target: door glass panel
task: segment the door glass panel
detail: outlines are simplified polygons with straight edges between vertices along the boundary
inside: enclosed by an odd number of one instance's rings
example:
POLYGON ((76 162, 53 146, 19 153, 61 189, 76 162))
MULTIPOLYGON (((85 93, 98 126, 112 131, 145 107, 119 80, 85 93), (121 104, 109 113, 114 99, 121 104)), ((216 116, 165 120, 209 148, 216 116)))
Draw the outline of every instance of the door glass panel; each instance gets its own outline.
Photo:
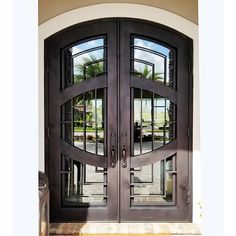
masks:
POLYGON ((97 167, 81 163, 72 159, 65 155, 62 155, 61 169, 62 179, 62 199, 64 205, 105 205, 107 200, 107 173, 106 169, 102 168, 97 169, 97 167))
POLYGON ((167 99, 166 102, 166 127, 165 138, 165 142, 166 144, 172 141, 176 138, 177 121, 176 112, 176 106, 167 99))
POLYGON ((170 87, 175 89, 175 50, 164 45, 158 42, 153 42, 153 41, 138 37, 133 37, 132 40, 131 53, 132 51, 131 66, 131 75, 152 80, 161 82, 170 87))
POLYGON ((73 102, 74 106, 73 105, 74 119, 74 140, 74 146, 75 146, 83 150, 84 148, 84 134, 83 130, 84 124, 83 116, 84 118, 83 109, 84 111, 83 95, 79 95, 81 96, 76 97, 73 102))
POLYGON ((64 50, 64 82, 63 87, 64 89, 72 85, 80 82, 87 79, 91 79, 106 74, 106 52, 105 37, 100 37, 95 39, 89 40, 85 42, 79 43, 71 47, 64 50))
POLYGON ((173 204, 175 203, 176 179, 176 156, 172 156, 168 158, 149 165, 143 166, 139 168, 132 168, 130 172, 131 181, 130 190, 130 195, 131 205, 160 205, 173 204))
POLYGON ((96 153, 96 106, 95 91, 92 91, 85 93, 85 138, 86 136, 85 143, 86 147, 85 148, 86 151, 92 153, 96 153))
POLYGON ((72 144, 73 140, 72 133, 72 103, 70 99, 69 101, 62 105, 61 108, 61 137, 62 139, 70 144, 72 144))
POLYGON ((165 112, 165 105, 166 99, 160 96, 156 95, 154 97, 154 136, 154 149, 157 149, 165 145, 165 138, 164 136, 165 132, 165 119, 166 121, 165 112))
POLYGON ((134 89, 133 92, 133 117, 134 122, 133 123, 134 127, 133 134, 133 140, 134 144, 133 146, 134 150, 133 151, 133 155, 140 155, 141 153, 141 116, 141 90, 139 89, 134 89))
POLYGON ((177 124, 176 109, 176 105, 166 98, 160 96, 151 92, 145 90, 134 88, 132 91, 132 100, 131 104, 133 108, 133 113, 131 117, 133 117, 133 127, 131 143, 132 148, 131 152, 133 156, 144 154, 150 152, 159 148, 167 144, 176 139, 176 130, 177 124))
POLYGON ((103 156, 105 152, 105 148, 104 144, 105 136, 104 128, 105 118, 105 111, 104 113, 105 105, 104 90, 102 89, 98 89, 97 91, 96 108, 96 119, 97 127, 96 125, 97 131, 97 154, 103 156))
POLYGON ((153 133, 152 126, 152 97, 153 93, 143 90, 141 91, 142 95, 142 115, 141 113, 142 118, 141 122, 142 138, 141 148, 142 150, 142 154, 153 151, 152 150, 152 140, 153 136, 152 133, 153 133))
POLYGON ((99 89, 90 91, 80 95, 70 100, 61 106, 61 127, 62 139, 67 142, 82 150, 95 154, 103 156, 105 155, 105 129, 104 125, 105 121, 105 89, 99 89))

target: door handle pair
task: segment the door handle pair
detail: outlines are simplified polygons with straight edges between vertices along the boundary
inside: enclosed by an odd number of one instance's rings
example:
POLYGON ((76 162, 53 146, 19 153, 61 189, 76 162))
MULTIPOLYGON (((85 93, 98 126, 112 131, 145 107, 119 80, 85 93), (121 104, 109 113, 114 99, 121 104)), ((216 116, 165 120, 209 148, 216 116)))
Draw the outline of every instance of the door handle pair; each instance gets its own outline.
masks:
MULTIPOLYGON (((110 166, 111 168, 115 168, 116 166, 116 147, 115 149, 116 145, 116 134, 113 130, 113 132, 111 132, 111 142, 110 140, 111 148, 111 155, 110 166)), ((121 136, 125 141, 124 145, 123 143, 122 152, 122 159, 121 166, 124 168, 128 167, 127 166, 127 158, 126 149, 127 133, 125 132, 120 134, 122 135, 121 136)))

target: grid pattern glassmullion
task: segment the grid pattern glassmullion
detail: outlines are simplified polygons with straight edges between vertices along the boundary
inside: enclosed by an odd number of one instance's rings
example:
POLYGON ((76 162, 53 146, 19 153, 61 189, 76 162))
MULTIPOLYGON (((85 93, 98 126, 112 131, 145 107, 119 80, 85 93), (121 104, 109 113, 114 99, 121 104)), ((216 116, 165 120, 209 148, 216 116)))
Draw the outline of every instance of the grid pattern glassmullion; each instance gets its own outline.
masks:
POLYGON ((175 67, 175 49, 171 48, 163 43, 139 36, 132 35, 131 55, 130 61, 131 67, 131 75, 156 81, 158 81, 173 89, 176 89, 175 72, 176 74, 175 67))
POLYGON ((104 170, 96 172, 96 167, 81 163, 72 159, 68 156, 61 154, 61 167, 62 189, 62 201, 64 206, 75 206, 79 205, 83 206, 88 206, 92 205, 96 206, 102 205, 106 205, 107 201, 107 169, 102 169, 104 170), (86 182, 88 177, 92 181, 86 182), (88 168, 88 173, 86 173, 86 168, 88 168), (100 181, 93 181, 96 179, 100 181))
POLYGON ((97 156, 98 152, 98 135, 97 120, 97 89, 95 89, 95 153, 97 156))
POLYGON ((85 100, 86 96, 85 98, 85 92, 83 95, 83 150, 86 150, 86 107, 85 100))
POLYGON ((176 138, 176 126, 177 122, 176 117, 176 105, 166 98, 160 96, 152 92, 149 92, 145 90, 134 88, 132 88, 131 93, 131 98, 132 100, 131 105, 132 109, 131 119, 134 126, 133 131, 131 142, 131 155, 134 156, 141 155, 148 152, 155 150, 167 144, 172 141, 176 138), (140 152, 137 152, 138 144, 140 148, 140 152), (140 132, 140 138, 138 137, 140 132), (145 150, 143 149, 145 144, 145 150), (144 106, 144 101, 146 105, 144 106))
POLYGON ((160 161, 154 163, 147 166, 143 166, 139 172, 133 170, 132 168, 130 171, 130 203, 131 207, 134 206, 152 206, 169 205, 174 206, 176 203, 176 177, 177 173, 176 166, 176 154, 166 158, 160 161), (151 174, 151 182, 147 182, 146 179, 151 174))
POLYGON ((151 122, 152 128, 152 150, 154 150, 154 93, 152 93, 151 108, 151 112, 152 118, 151 122))
POLYGON ((141 117, 140 122, 140 155, 142 155, 142 142, 143 130, 142 126, 143 128, 143 123, 142 125, 143 121, 142 123, 143 119, 142 114, 143 114, 142 109, 143 111, 143 98, 142 100, 143 96, 143 91, 141 88, 141 98, 140 96, 141 99, 140 104, 141 102, 141 106, 140 113, 141 113, 140 116, 141 117))
POLYGON ((99 36, 99 37, 87 39, 86 41, 81 41, 78 43, 63 49, 62 58, 63 67, 62 76, 62 90, 67 88, 83 81, 87 79, 92 79, 107 74, 106 68, 107 58, 106 56, 107 52, 106 40, 106 36, 99 36))
POLYGON ((165 105, 164 119, 164 132, 163 136, 164 140, 163 139, 164 143, 162 144, 166 145, 166 97, 164 100, 165 104, 164 107, 165 105))

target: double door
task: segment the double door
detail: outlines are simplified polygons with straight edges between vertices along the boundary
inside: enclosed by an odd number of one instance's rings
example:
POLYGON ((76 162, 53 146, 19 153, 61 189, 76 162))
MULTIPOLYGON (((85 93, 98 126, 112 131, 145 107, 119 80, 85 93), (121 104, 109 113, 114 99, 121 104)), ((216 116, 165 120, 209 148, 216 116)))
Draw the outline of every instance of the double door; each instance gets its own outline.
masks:
POLYGON ((191 77, 191 40, 185 36, 161 26, 142 21, 126 19, 107 19, 80 24, 67 29, 52 36, 45 41, 45 140, 46 170, 49 176, 50 190, 51 221, 171 221, 191 221, 191 215, 191 106, 192 102, 191 77))

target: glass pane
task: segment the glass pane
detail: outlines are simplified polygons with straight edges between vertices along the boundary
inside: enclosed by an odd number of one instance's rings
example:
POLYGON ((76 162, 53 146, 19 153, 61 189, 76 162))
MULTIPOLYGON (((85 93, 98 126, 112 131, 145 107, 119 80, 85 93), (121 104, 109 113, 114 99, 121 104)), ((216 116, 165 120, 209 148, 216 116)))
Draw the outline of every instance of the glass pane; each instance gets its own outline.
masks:
POLYGON ((72 108, 71 100, 69 100, 69 101, 62 105, 61 108, 61 138, 65 141, 71 144, 72 142, 72 108))
POLYGON ((73 62, 74 68, 73 66, 74 72, 74 83, 78 83, 82 81, 82 80, 89 79, 96 77, 100 75, 104 72, 104 63, 103 61, 99 62, 96 61, 104 58, 104 50, 102 49, 103 50, 98 50, 80 55, 73 58, 73 62))
POLYGON ((175 50, 155 42, 147 40, 142 38, 134 37, 133 42, 132 51, 133 57, 131 65, 131 70, 133 75, 162 82, 171 88, 175 88, 175 50))
POLYGON ((104 142, 105 138, 104 123, 104 112, 105 108, 104 93, 104 89, 98 89, 97 92, 96 108, 97 112, 97 154, 100 155, 104 156, 105 154, 105 149, 104 142))
POLYGON ((69 158, 68 156, 62 155, 62 172, 63 194, 63 201, 64 205, 83 205, 83 204, 87 205, 93 204, 98 205, 102 205, 106 204, 107 195, 107 173, 106 169, 100 168, 99 170, 94 166, 83 164, 79 162, 69 158))
POLYGON ((134 67, 133 74, 140 77, 144 77, 148 79, 152 79, 153 77, 154 69, 153 71, 154 65, 150 65, 143 63, 135 61, 134 62, 134 67))
POLYGON ((144 60, 152 64, 152 66, 145 65, 144 63, 140 63, 134 62, 134 71, 137 72, 143 77, 150 79, 157 80, 163 82, 164 82, 165 64, 165 58, 162 57, 149 52, 146 52, 142 50, 136 49, 134 49, 134 58, 137 59, 144 60))
POLYGON ((134 89, 134 96, 133 103, 134 111, 133 109, 134 123, 134 129, 133 133, 134 143, 134 148, 133 155, 140 155, 141 142, 141 90, 139 89, 134 89))
POLYGON ((134 183, 152 183, 153 181, 153 165, 146 165, 148 166, 144 166, 140 167, 140 170, 135 172, 134 177, 134 183))
POLYGON ((166 159, 147 166, 142 166, 138 172, 131 168, 131 205, 158 205, 172 203, 175 201, 174 197, 176 173, 173 173, 173 171, 176 171, 175 166, 175 155, 166 159))
POLYGON ((83 129, 84 115, 83 113, 84 109, 83 99, 83 95, 80 95, 74 99, 74 104, 73 108, 74 112, 74 146, 75 146, 83 150, 84 148, 84 133, 83 129))
POLYGON ((104 89, 99 89, 97 90, 89 91, 84 94, 80 95, 73 100, 74 122, 73 121, 74 127, 74 146, 91 153, 100 155, 105 156, 105 148, 104 144, 105 136, 104 126, 105 102, 104 89))
POLYGON ((161 97, 162 96, 155 95, 154 98, 154 149, 157 149, 163 146, 164 144, 164 138, 165 120, 165 98, 161 97))
POLYGON ((104 46, 104 38, 98 38, 96 39, 90 40, 83 43, 78 44, 72 47, 72 55, 74 55, 85 51, 89 49, 98 47, 103 46, 104 46))
POLYGON ((152 150, 152 97, 153 93, 143 90, 142 95, 142 146, 142 154, 153 151, 152 150))
POLYGON ((80 82, 84 80, 94 78, 99 76, 105 74, 106 70, 106 55, 105 38, 101 36, 100 38, 94 39, 81 43, 69 48, 64 51, 64 82, 63 87, 64 89, 72 85, 80 82))
POLYGON ((176 139, 176 127, 177 127, 176 123, 177 119, 176 114, 176 107, 170 100, 166 99, 166 125, 165 142, 166 144, 176 139))
POLYGON ((133 113, 131 117, 133 117, 133 124, 134 124, 132 145, 132 154, 133 156, 147 153, 157 149, 167 144, 176 139, 176 130, 177 124, 176 109, 176 105, 171 102, 170 100, 148 91, 140 89, 134 88, 132 91, 133 97, 132 99, 133 113))
POLYGON ((85 150, 91 153, 96 153, 96 106, 95 91, 92 91, 85 93, 85 105, 86 109, 85 120, 86 124, 85 128, 86 140, 86 148, 85 150))

